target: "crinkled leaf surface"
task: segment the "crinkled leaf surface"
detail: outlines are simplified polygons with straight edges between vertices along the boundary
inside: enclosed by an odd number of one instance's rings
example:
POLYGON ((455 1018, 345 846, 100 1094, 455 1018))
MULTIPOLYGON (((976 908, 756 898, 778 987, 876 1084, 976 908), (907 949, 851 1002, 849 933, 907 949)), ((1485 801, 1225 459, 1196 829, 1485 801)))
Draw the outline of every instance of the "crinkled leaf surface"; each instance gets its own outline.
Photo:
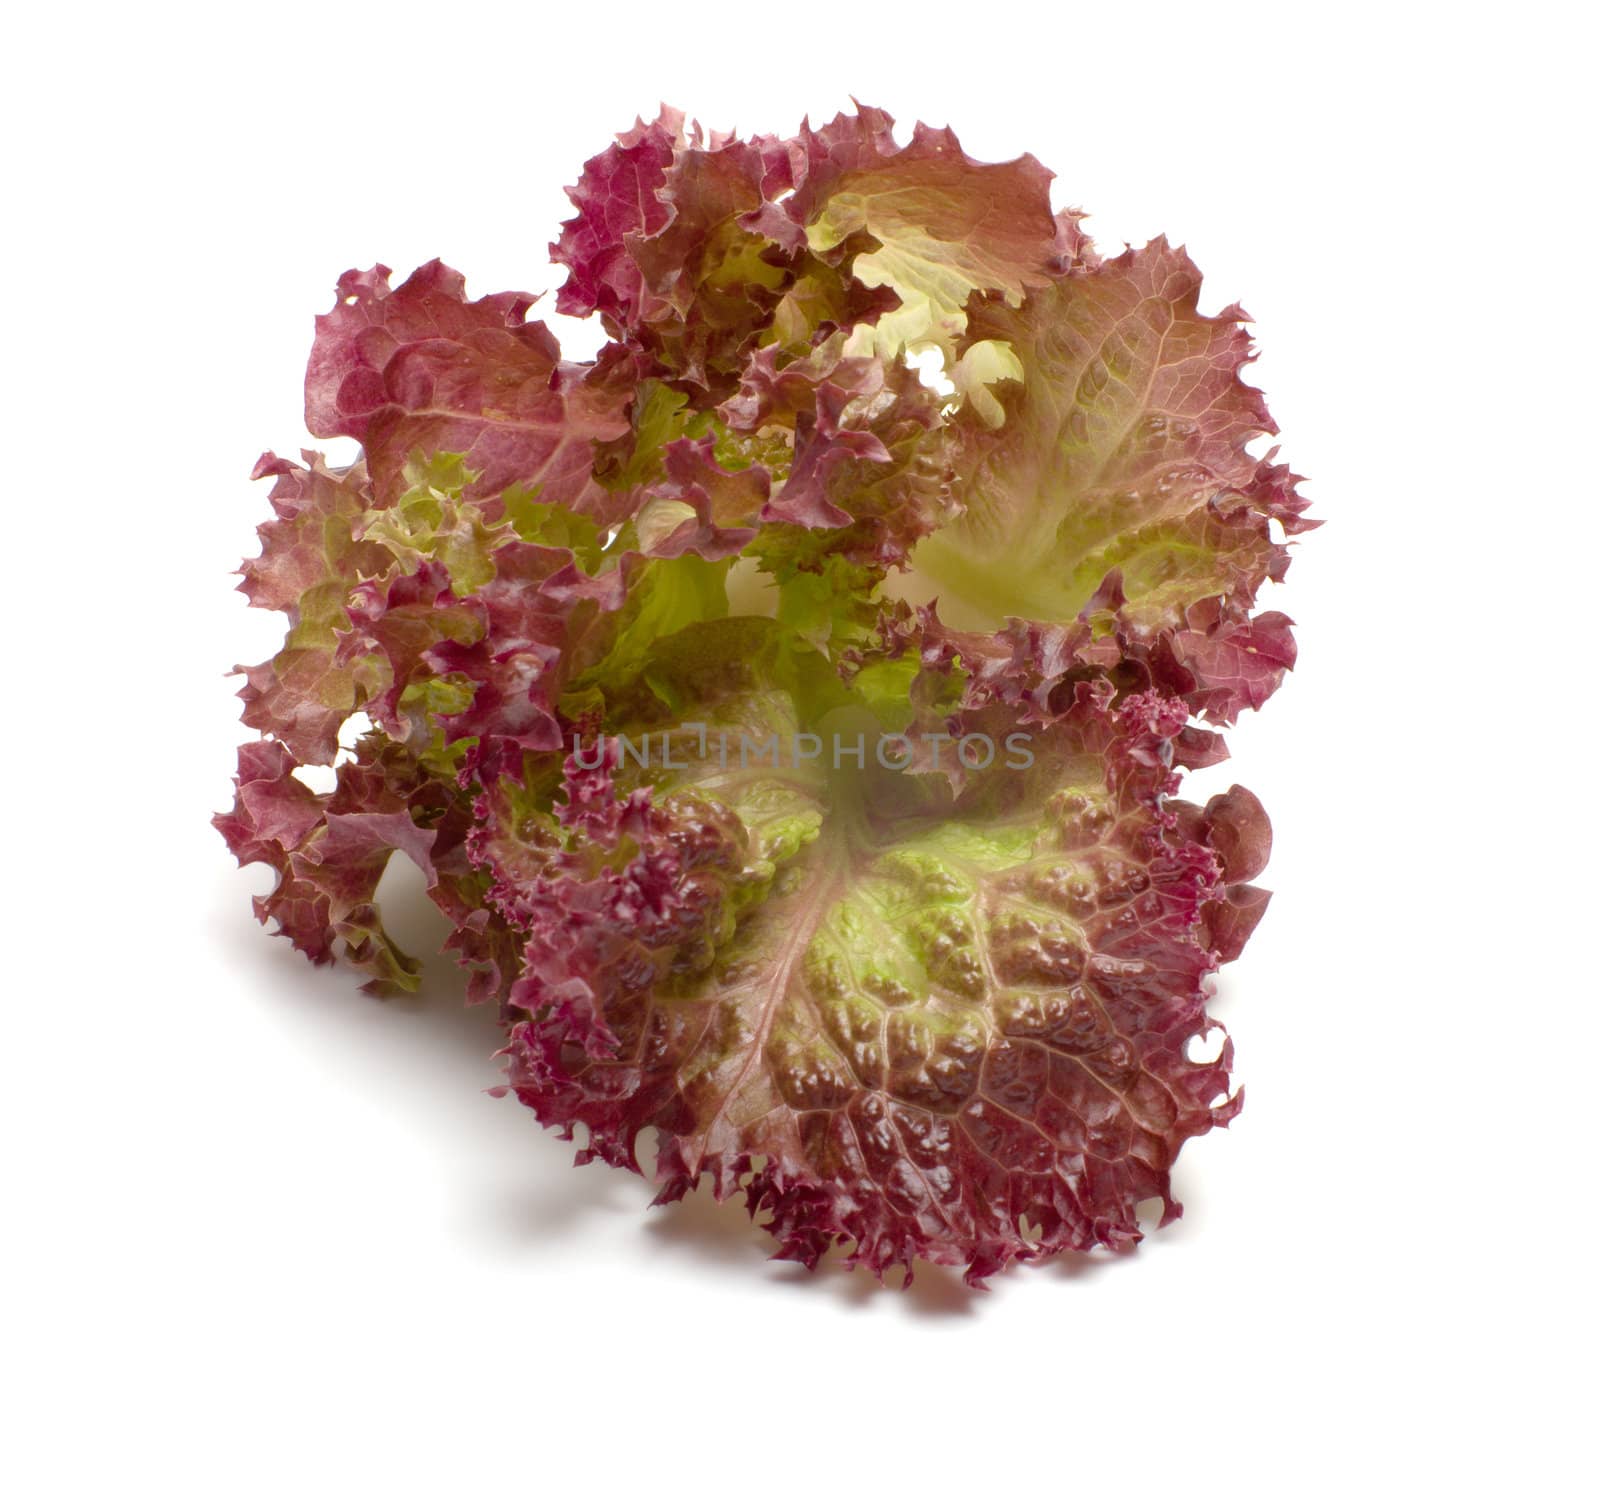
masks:
POLYGON ((389 683, 382 661, 351 641, 350 601, 361 577, 387 573, 393 562, 383 546, 361 540, 357 529, 372 500, 364 466, 341 472, 329 471, 319 454, 308 453, 304 469, 267 452, 256 465, 254 477, 275 476, 270 498, 276 517, 260 527, 261 556, 243 563, 241 587, 252 605, 286 613, 290 625, 282 649, 267 663, 242 668, 245 723, 287 745, 303 763, 325 764, 333 760, 340 724, 389 683))
POLYGON ((652 698, 672 697, 678 717, 645 707, 631 734, 654 734, 675 766, 641 774, 649 789, 609 793, 609 772, 569 770, 591 807, 567 820, 523 812, 521 794, 499 794, 477 849, 530 938, 531 982, 509 1047, 513 1090, 549 1124, 587 1126, 593 1154, 629 1166, 642 1128, 659 1130, 658 1177, 669 1200, 708 1175, 720 1196, 741 1188, 753 1214, 765 1210, 785 1256, 812 1262, 835 1239, 855 1243, 855 1261, 878 1271, 922 1257, 962 1266, 977 1280, 1015 1258, 1136 1240, 1135 1205, 1153 1196, 1172 1204, 1167 1175, 1182 1141, 1230 1117, 1228 1063, 1191 1060, 1185 1044, 1208 1029, 1201 978, 1216 962, 1202 912, 1226 890, 1203 810, 1187 831, 1160 803, 1160 742, 1181 728, 1185 713, 1143 696, 1116 709, 1088 694, 1034 748, 1034 771, 974 773, 955 797, 940 776, 886 779, 870 765, 757 760, 762 742, 792 740, 819 707, 873 738, 871 709, 840 717, 834 689, 807 674, 771 624, 736 620, 691 630, 655 660, 652 698))

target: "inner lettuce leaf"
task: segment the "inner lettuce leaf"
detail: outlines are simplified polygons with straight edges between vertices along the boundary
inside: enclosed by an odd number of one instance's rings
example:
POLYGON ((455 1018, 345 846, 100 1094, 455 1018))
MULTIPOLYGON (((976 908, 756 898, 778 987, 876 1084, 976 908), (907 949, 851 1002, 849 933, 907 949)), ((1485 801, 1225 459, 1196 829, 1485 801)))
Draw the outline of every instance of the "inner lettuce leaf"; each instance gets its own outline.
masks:
POLYGON ((1181 775, 1226 757, 1224 728, 1267 700, 1296 660, 1290 619, 1256 603, 1311 522, 1294 472, 1251 446, 1277 428, 1244 372, 1253 352, 1239 308, 1201 314, 1199 272, 1164 239, 1104 260, 1031 155, 995 166, 969 158, 951 131, 919 125, 902 141, 884 112, 865 106, 789 137, 711 133, 669 108, 586 162, 551 256, 565 272, 555 309, 601 320, 608 342, 594 360, 571 362, 520 291, 469 298, 463 276, 435 259, 394 287, 386 267, 347 271, 315 329, 304 388, 307 427, 360 444, 351 467, 261 457, 272 512, 239 589, 287 621, 277 655, 239 670, 250 741, 239 752, 234 805, 215 822, 236 858, 275 873, 255 911, 316 963, 343 957, 380 996, 414 991, 421 966, 382 925, 378 886, 395 852, 413 860, 453 927, 448 946, 504 1023, 505 1090, 593 1157, 638 1171, 650 1132, 659 1200, 737 1193, 786 1259, 904 1273, 920 1261, 958 1269, 974 1285, 1014 1262, 1138 1242, 1142 1203, 1177 1217, 1170 1170, 1182 1144, 1238 1113, 1229 1045, 1204 1056, 1211 972, 1238 955, 1266 909, 1267 816, 1243 787, 1194 804, 1176 797, 1181 775))
POLYGON ((903 348, 935 345, 951 350, 967 328, 965 305, 975 293, 997 292, 1009 306, 1020 306, 1025 291, 1047 285, 1057 237, 1048 191, 1051 174, 1029 155, 1006 165, 984 165, 966 156, 952 132, 919 125, 905 149, 865 156, 854 167, 822 185, 814 168, 810 183, 818 201, 805 231, 808 247, 820 256, 839 251, 858 235, 867 234, 878 246, 852 255, 849 272, 864 285, 894 290, 900 304, 862 332, 851 347, 893 359, 903 348))

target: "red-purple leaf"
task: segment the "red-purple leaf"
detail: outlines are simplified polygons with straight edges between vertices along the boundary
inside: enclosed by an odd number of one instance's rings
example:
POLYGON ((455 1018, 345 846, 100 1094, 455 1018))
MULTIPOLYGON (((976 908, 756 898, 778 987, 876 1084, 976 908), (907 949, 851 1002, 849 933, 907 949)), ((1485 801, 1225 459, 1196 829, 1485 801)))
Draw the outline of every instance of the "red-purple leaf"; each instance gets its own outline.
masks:
POLYGON ((593 442, 615 439, 627 431, 626 408, 635 388, 631 360, 611 355, 592 365, 563 364, 555 338, 542 323, 524 321, 533 297, 513 292, 467 301, 463 277, 435 259, 391 291, 386 266, 341 277, 336 307, 317 319, 317 335, 306 377, 306 422, 315 436, 351 436, 362 442, 381 502, 391 501, 401 489, 405 464, 414 457, 453 452, 479 473, 472 491, 485 503, 513 483, 536 490, 542 500, 608 519, 615 501, 593 478, 593 442))
MULTIPOLYGON (((565 837, 514 792, 493 800, 475 851, 494 876, 502 906, 528 932, 527 976, 512 998, 522 1011, 508 1045, 510 1088, 549 1125, 587 1128, 589 1156, 634 1168, 639 1133, 656 1129, 661 1201, 678 1198, 705 1176, 719 1198, 738 1191, 780 1241, 779 1256, 814 1264, 831 1242, 853 1245, 849 1262, 882 1272, 921 1259, 963 1267, 974 1284, 1012 1260, 1138 1241, 1137 1203, 1153 1196, 1175 1217, 1167 1174, 1184 1140, 1232 1117, 1227 1052, 1215 1063, 1191 1059, 1186 1044, 1209 1029, 1203 980, 1216 961, 1205 911, 1226 896, 1224 873, 1200 814, 1191 832, 1160 803, 1169 778, 1163 743, 1182 728, 1183 712, 1146 695, 1113 711, 1088 693, 1036 743, 1040 768, 1025 781, 973 781, 932 818, 938 789, 916 790, 923 811, 896 817, 888 794, 841 798, 824 773, 727 774, 712 760, 596 809, 594 780, 565 837)), ((684 701, 697 717, 743 718, 738 695, 763 695, 762 650, 748 630, 700 636, 694 649, 714 664, 714 691, 684 701)))

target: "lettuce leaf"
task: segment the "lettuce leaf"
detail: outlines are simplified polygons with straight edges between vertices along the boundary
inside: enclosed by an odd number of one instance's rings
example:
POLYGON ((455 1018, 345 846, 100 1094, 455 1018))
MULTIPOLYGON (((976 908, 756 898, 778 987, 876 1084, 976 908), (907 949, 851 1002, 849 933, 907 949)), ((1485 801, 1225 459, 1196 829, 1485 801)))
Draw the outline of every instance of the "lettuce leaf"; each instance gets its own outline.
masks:
POLYGON ((524 321, 533 297, 509 292, 468 302, 460 275, 435 259, 391 291, 385 266, 341 276, 335 309, 319 318, 305 385, 305 424, 318 437, 349 436, 361 441, 379 499, 387 504, 403 489, 406 463, 416 456, 458 455, 477 471, 473 495, 486 503, 514 481, 578 512, 609 516, 612 502, 593 477, 592 442, 622 436, 635 379, 629 359, 610 355, 593 364, 564 363, 556 339, 542 323, 524 321))
MULTIPOLYGON (((1204 914, 1228 903, 1228 863, 1211 842, 1220 825, 1231 850, 1254 830, 1232 798, 1180 815, 1161 801, 1171 775, 1160 759, 1187 712, 1151 694, 1116 704, 1088 689, 1032 743, 1033 770, 973 773, 955 794, 940 775, 879 781, 873 744, 865 761, 759 764, 745 750, 839 717, 838 692, 818 683, 769 622, 734 618, 668 641, 655 664, 679 715, 644 706, 630 734, 655 734, 682 768, 621 769, 616 749, 568 758, 566 804, 540 815, 520 792, 498 793, 475 850, 530 943, 508 1050, 511 1090, 547 1124, 588 1129, 588 1154, 633 1168, 640 1132, 657 1130, 660 1200, 675 1200, 705 1176, 720 1198, 739 1191, 791 1257, 812 1264, 835 1241, 875 1273, 922 1258, 963 1267, 974 1283, 1013 1260, 1137 1240, 1136 1204, 1154 1197, 1175 1217, 1169 1169, 1183 1141, 1233 1116, 1227 1060, 1194 1061, 1186 1046, 1210 1029, 1202 977, 1223 957, 1204 914), (689 717, 718 743, 703 753, 689 717)), ((852 721, 870 727, 873 712, 858 697, 852 721)), ((1241 870, 1253 874, 1259 857, 1233 852, 1241 870)))
POLYGON ((276 476, 269 500, 276 516, 258 529, 262 554, 244 563, 240 587, 252 605, 285 613, 289 624, 284 644, 272 660, 243 668, 244 723, 286 745, 303 764, 332 763, 341 723, 389 684, 383 664, 353 638, 350 603, 362 576, 384 576, 392 567, 392 556, 379 544, 362 541, 357 526, 373 500, 363 463, 343 472, 330 471, 319 454, 307 453, 308 467, 300 467, 269 452, 258 460, 253 477, 276 476))
POLYGON ((892 289, 899 304, 870 327, 870 346, 880 357, 893 358, 904 348, 931 345, 951 349, 967 330, 965 307, 974 294, 997 293, 1008 305, 1020 307, 1025 291, 1047 285, 1056 245, 1056 227, 1049 200, 1050 173, 1029 155, 1002 166, 979 163, 966 156, 952 132, 919 125, 904 150, 889 150, 892 140, 869 126, 845 171, 834 151, 810 154, 805 185, 809 212, 805 230, 808 247, 820 256, 845 253, 858 235, 868 235, 877 246, 850 254, 850 273, 865 286, 892 289))
POLYGON ((988 301, 973 314, 973 333, 1012 348, 1022 376, 998 386, 998 424, 969 404, 951 422, 949 448, 964 514, 923 542, 912 564, 934 582, 946 606, 974 625, 997 626, 1007 616, 1065 623, 1083 618, 1095 635, 1115 634, 1123 653, 1158 654, 1163 665, 1191 674, 1190 702, 1224 720, 1264 700, 1295 660, 1285 618, 1272 614, 1249 623, 1259 586, 1284 576, 1290 558, 1284 538, 1310 527, 1293 473, 1246 450, 1253 437, 1277 432, 1261 395, 1240 376, 1253 354, 1236 305, 1211 318, 1197 311, 1200 277, 1186 254, 1160 239, 1103 264, 1061 277, 1018 308, 988 301))

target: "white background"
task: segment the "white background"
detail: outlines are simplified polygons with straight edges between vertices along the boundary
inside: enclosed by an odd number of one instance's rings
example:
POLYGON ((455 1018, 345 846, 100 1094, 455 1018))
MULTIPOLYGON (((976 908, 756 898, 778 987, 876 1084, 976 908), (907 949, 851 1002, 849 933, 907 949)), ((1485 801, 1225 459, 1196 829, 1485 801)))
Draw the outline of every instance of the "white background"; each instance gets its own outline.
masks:
MULTIPOLYGON (((1593 1393, 1594 733, 1596 243, 1589 89, 1595 38, 1572 7, 1196 5, 487 7, 42 8, 9 22, 4 93, 6 764, 3 1317, 0 1470, 19 1489, 898 1484, 1237 1488, 1561 1485, 1581 1479, 1593 1393), (1129 1258, 1014 1272, 981 1296, 930 1270, 904 1295, 827 1266, 815 1277, 765 1260, 762 1234, 701 1198, 650 1214, 645 1182, 590 1167, 513 1104, 489 1099, 495 1031, 436 960, 427 999, 380 1006, 255 925, 247 901, 266 873, 236 871, 207 819, 227 803, 238 710, 227 668, 271 653, 278 629, 230 589, 267 503, 246 475, 262 448, 297 451, 310 324, 345 267, 446 258, 477 292, 558 284, 545 256, 581 162, 664 96, 714 125, 788 133, 855 94, 901 118, 953 124, 975 156, 1039 155, 1105 247, 1167 231, 1207 272, 1206 308, 1244 301, 1263 347, 1256 371, 1327 527, 1309 536, 1279 599, 1300 623, 1302 666, 1265 713, 1238 726, 1228 768, 1264 798, 1276 826, 1273 910, 1217 994, 1250 1095, 1239 1123, 1186 1149, 1176 1179, 1188 1213, 1129 1258)), ((424 946, 440 924, 404 877, 389 899, 424 946)))

